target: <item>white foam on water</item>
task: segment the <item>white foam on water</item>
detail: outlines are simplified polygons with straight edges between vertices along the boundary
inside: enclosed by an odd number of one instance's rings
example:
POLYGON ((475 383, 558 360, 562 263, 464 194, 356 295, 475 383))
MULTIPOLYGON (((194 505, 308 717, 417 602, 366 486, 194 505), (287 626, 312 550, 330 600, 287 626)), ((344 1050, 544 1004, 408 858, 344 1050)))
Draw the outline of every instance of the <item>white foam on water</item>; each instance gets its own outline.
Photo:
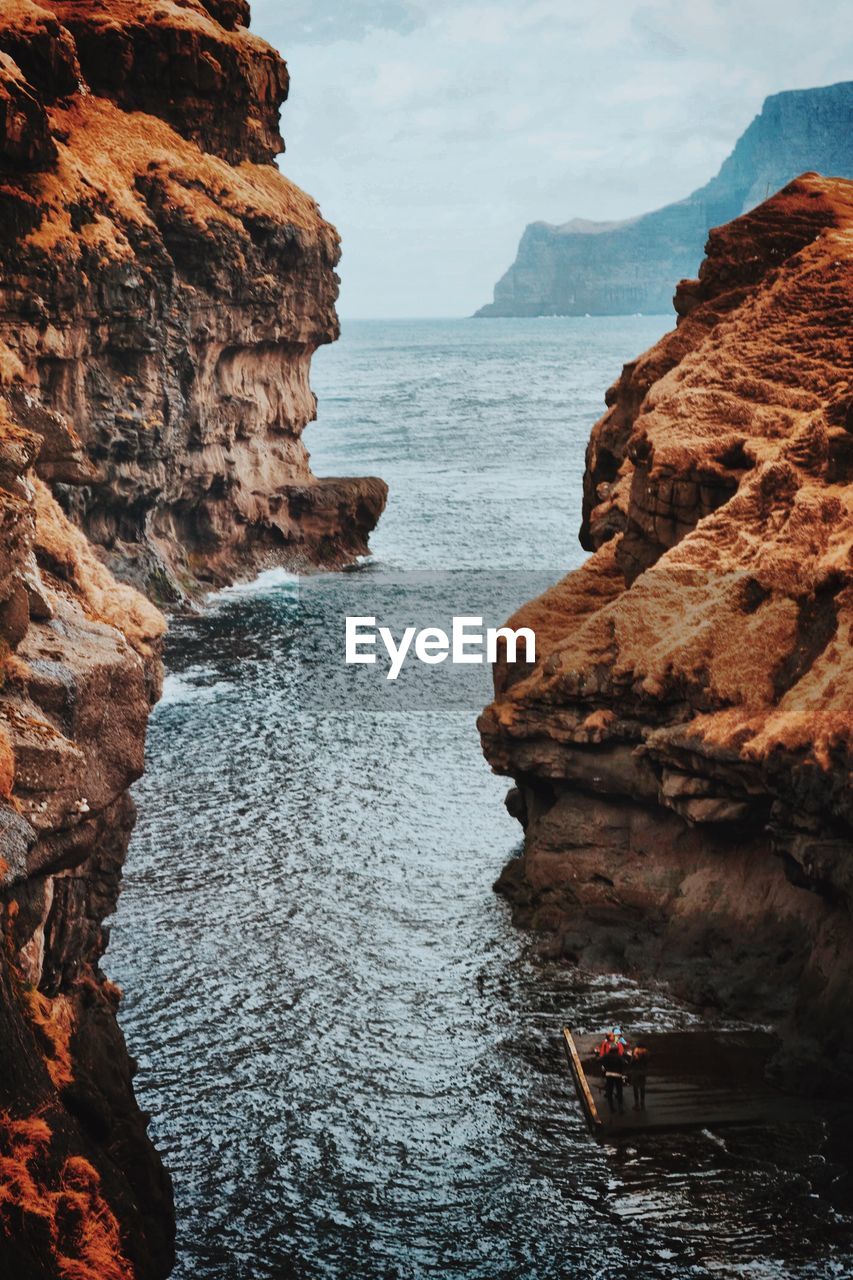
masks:
POLYGON ((276 567, 261 572, 252 580, 236 583, 222 589, 208 593, 204 600, 211 606, 236 598, 263 595, 287 587, 298 589, 300 578, 298 574, 280 567, 276 567))
POLYGON ((173 674, 167 675, 164 682, 162 695, 158 704, 158 708, 195 702, 200 703, 210 703, 223 693, 232 691, 235 686, 231 681, 217 681, 212 684, 196 683, 209 674, 207 670, 199 667, 181 675, 173 674))

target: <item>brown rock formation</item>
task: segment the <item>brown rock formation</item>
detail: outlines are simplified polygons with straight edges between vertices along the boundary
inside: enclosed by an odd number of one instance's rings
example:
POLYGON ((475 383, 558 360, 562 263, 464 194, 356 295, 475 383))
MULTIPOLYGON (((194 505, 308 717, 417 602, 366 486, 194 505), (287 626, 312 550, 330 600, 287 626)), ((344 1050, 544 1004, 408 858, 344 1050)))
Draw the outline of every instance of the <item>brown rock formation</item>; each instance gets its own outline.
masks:
POLYGON ((0 1272, 20 1280, 61 1276, 113 1280, 164 1276, 170 1267, 173 1231, 170 1184, 149 1141, 132 1093, 132 1066, 115 1019, 119 994, 97 967, 108 938, 101 921, 114 909, 134 812, 126 788, 142 771, 146 720, 160 683, 158 643, 165 623, 158 611, 128 586, 117 583, 55 502, 45 479, 86 483, 90 474, 78 440, 23 392, 9 389, 0 398, 0 655, 3 681, 0 696, 0 1272))
POLYGON ((853 260, 853 184, 806 174, 753 212, 711 233, 699 280, 681 282, 675 300, 679 326, 624 371, 607 396, 608 411, 593 429, 587 456, 582 542, 594 553, 584 566, 520 611, 513 622, 536 629, 538 662, 511 682, 506 668, 496 671, 496 700, 480 720, 485 753, 496 771, 516 778, 510 804, 525 824, 525 854, 501 878, 522 922, 554 932, 556 950, 594 964, 668 977, 691 999, 782 1021, 793 1014, 801 1030, 853 1066, 853 792, 850 785, 853 720, 853 260))
POLYGON ((103 550, 114 572, 169 600, 276 563, 339 563, 361 553, 385 502, 386 486, 374 478, 317 480, 300 436, 316 411, 308 369, 315 348, 336 338, 338 236, 311 200, 282 175, 272 161, 282 146, 277 115, 288 86, 286 67, 274 50, 247 31, 244 0, 60 0, 43 7, 28 0, 8 0, 0 12, 0 176, 0 337, 18 360, 27 390, 77 430, 97 471, 85 486, 59 494, 65 508, 103 550))
POLYGON ((282 146, 277 115, 288 85, 285 63, 249 31, 246 0, 6 0, 0 8, 0 850, 0 1273, 22 1280, 154 1280, 170 1270, 174 1226, 170 1186, 133 1098, 131 1062, 114 1017, 120 995, 99 970, 133 819, 128 787, 142 770, 146 721, 160 684, 159 639, 165 623, 156 609, 109 570, 173 601, 272 563, 339 563, 361 552, 385 502, 385 485, 376 479, 317 480, 300 436, 316 409, 307 374, 313 351, 336 336, 338 238, 310 199, 285 179, 272 162, 282 146))

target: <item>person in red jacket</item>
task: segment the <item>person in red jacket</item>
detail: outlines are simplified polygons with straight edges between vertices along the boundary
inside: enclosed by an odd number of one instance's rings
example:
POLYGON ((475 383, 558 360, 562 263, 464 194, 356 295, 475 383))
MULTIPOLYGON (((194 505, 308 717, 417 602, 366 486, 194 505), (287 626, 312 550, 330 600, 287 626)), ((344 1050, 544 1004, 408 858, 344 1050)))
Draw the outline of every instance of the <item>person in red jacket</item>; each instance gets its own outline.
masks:
POLYGON ((627 1042, 624 1037, 620 1028, 615 1028, 606 1034, 605 1038, 598 1047, 597 1052, 599 1058, 603 1059, 606 1054, 610 1049, 615 1047, 620 1055, 624 1055, 628 1048, 627 1042))

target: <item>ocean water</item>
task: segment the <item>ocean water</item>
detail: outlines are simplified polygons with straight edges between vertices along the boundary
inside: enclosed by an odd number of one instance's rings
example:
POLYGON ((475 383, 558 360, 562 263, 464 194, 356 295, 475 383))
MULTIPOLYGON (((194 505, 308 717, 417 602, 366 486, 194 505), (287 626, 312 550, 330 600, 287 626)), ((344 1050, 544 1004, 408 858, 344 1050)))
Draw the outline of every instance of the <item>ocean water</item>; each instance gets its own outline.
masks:
POLYGON ((380 474, 392 488, 370 561, 348 572, 299 579, 281 572, 219 595, 202 615, 172 624, 165 695, 150 724, 147 773, 135 790, 140 813, 105 968, 126 990, 120 1019, 140 1067, 136 1088, 175 1184, 179 1218, 179 1280, 427 1280, 560 1280, 564 1277, 793 1279, 850 1276, 848 1227, 796 1172, 820 1150, 820 1126, 647 1140, 622 1150, 592 1143, 572 1098, 558 1037, 564 1020, 592 1031, 619 1019, 633 1031, 698 1026, 700 1017, 656 990, 541 960, 490 887, 520 838, 502 803, 507 781, 491 776, 480 753, 474 718, 488 696, 487 671, 405 673, 392 688, 380 668, 342 672, 343 618, 348 613, 423 623, 468 610, 494 622, 582 559, 576 541, 584 451, 590 426, 619 367, 661 335, 663 317, 352 324, 314 363, 321 415, 306 435, 317 474, 380 474))

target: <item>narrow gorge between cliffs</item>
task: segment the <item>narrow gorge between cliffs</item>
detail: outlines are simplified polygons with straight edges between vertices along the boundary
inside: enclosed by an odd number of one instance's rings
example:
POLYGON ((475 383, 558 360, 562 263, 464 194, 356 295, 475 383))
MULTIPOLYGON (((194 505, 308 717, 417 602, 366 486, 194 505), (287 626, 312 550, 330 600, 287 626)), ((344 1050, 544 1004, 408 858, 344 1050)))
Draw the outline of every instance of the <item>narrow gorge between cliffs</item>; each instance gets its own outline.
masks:
POLYGON ((277 571, 212 598, 205 612, 172 622, 164 697, 150 721, 147 772, 134 790, 140 812, 104 968, 125 990, 120 1022, 140 1066, 135 1089, 175 1185, 179 1227, 177 1280, 309 1277, 360 1280, 556 1279, 565 1275, 792 1278, 849 1276, 850 1225, 811 1187, 827 1151, 822 1121, 776 1130, 663 1138, 617 1152, 593 1145, 571 1101, 558 1039, 566 1015, 592 1031, 617 1018, 634 1031, 702 1026, 702 1012, 625 979, 549 960, 514 926, 490 885, 521 843, 519 829, 502 808, 507 781, 491 775, 480 753, 475 718, 489 696, 487 672, 467 704, 377 707, 310 691, 341 663, 344 614, 371 613, 379 596, 415 614, 417 573, 434 573, 495 622, 584 558, 576 540, 585 447, 604 389, 627 361, 669 328, 669 317, 347 324, 338 346, 319 352, 311 372, 321 415, 306 437, 315 473, 382 476, 389 484, 389 506, 372 540, 373 557, 355 569, 303 580, 277 571))

